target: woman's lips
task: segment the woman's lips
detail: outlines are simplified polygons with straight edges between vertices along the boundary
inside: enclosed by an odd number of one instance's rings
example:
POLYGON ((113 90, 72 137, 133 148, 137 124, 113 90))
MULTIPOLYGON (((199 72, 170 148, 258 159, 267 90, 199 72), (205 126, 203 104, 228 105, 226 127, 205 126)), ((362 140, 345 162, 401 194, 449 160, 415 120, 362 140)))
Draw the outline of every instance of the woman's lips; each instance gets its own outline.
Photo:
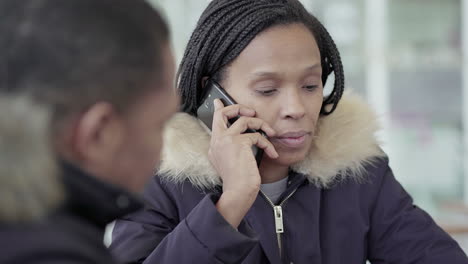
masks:
POLYGON ((302 131, 298 132, 290 132, 282 134, 281 135, 274 138, 275 140, 273 141, 277 141, 282 144, 290 148, 299 148, 303 146, 306 141, 307 137, 311 134, 310 133, 302 131))

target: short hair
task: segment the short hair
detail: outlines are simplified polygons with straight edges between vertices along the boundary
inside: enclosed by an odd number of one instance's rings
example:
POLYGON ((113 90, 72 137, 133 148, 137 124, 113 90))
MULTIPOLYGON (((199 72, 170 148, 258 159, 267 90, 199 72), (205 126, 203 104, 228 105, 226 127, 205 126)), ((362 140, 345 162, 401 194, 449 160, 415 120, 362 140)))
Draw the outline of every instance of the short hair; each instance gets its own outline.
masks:
POLYGON ((150 87, 149 83, 156 83, 162 78, 163 64, 163 47, 167 44, 169 37, 168 27, 156 10, 144 0, 0 0, 0 93, 12 94, 26 93, 39 102, 51 107, 54 119, 65 116, 70 113, 83 110, 99 101, 106 101, 114 105, 119 111, 132 104, 137 97, 143 95, 150 87))
POLYGON ((294 23, 302 23, 309 29, 315 38, 321 55, 322 81, 324 86, 329 75, 334 71, 335 81, 331 94, 325 98, 320 113, 326 115, 334 111, 343 93, 344 87, 344 72, 339 52, 333 40, 328 32, 318 19, 308 12, 298 0, 213 0, 203 12, 189 41, 180 65, 177 76, 179 92, 181 96, 182 106, 182 111, 195 115, 198 107, 201 103, 203 94, 202 78, 206 76, 220 81, 224 78, 225 68, 242 52, 255 36, 267 29, 276 25, 286 25, 294 23))

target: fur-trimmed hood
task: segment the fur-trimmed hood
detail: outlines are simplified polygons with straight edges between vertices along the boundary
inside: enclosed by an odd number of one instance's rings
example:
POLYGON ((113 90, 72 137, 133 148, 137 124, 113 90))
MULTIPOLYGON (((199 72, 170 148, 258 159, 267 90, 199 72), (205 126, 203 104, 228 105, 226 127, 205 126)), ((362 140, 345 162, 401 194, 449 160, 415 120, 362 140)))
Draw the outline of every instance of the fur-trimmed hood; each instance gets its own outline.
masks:
POLYGON ((13 96, 1 95, 0 100, 0 221, 27 221, 41 218, 50 210, 58 205, 63 199, 63 190, 58 178, 57 168, 51 147, 49 129, 49 113, 39 106, 35 104, 25 96, 13 96))
MULTIPOLYGON (((293 165, 291 169, 307 176, 310 182, 321 188, 327 188, 337 181, 349 177, 359 180, 365 175, 365 165, 374 162, 377 158, 385 156, 379 145, 375 135, 379 127, 376 115, 365 101, 356 95, 346 93, 341 100, 336 110, 331 115, 320 117, 317 125, 315 138, 310 151, 306 158, 301 162, 293 165)), ((202 189, 211 189, 221 184, 221 180, 208 158, 208 152, 210 136, 205 127, 200 123, 198 119, 185 113, 178 113, 172 119, 166 128, 164 136, 164 145, 162 159, 158 174, 166 180, 174 182, 180 182, 188 180, 195 186, 202 189)))

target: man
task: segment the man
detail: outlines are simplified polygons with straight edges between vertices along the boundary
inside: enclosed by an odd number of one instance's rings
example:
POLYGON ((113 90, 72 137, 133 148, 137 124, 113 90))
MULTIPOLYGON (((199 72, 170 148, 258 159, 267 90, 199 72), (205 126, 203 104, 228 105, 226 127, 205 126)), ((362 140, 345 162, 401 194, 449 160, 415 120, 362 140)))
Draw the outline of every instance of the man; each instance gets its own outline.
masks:
POLYGON ((165 22, 149 4, 142 0, 0 0, 0 98, 0 110, 4 111, 0 118, 1 167, 0 172, 0 263, 115 263, 102 242, 105 225, 114 219, 139 209, 143 205, 133 193, 140 191, 158 163, 163 125, 177 109, 178 100, 173 89, 174 63, 169 44, 169 33, 165 22))

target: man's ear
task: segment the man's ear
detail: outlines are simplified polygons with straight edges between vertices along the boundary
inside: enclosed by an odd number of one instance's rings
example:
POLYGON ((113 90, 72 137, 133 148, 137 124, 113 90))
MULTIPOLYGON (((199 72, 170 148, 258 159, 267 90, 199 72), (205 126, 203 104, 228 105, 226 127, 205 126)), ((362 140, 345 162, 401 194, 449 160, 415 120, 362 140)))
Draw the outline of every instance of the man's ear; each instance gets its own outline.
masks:
POLYGON ((125 127, 122 118, 116 110, 111 104, 104 102, 99 102, 92 106, 78 118, 75 121, 73 134, 74 136, 72 141, 74 152, 80 157, 78 158, 85 162, 98 163, 105 162, 110 159, 117 151, 122 141, 125 127))

